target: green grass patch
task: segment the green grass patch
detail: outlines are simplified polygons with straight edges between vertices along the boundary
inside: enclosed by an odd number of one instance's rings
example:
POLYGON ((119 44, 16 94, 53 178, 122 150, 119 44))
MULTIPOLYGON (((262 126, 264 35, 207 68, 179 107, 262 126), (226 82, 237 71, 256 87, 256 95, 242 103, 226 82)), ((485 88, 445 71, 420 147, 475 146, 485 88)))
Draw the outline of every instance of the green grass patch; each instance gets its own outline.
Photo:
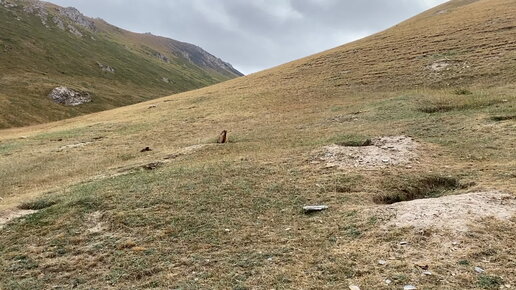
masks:
POLYGON ((344 232, 346 235, 347 236, 354 239, 359 238, 362 234, 362 232, 358 229, 356 225, 349 225, 343 228, 344 232))
POLYGON ((481 275, 478 279, 477 284, 480 288, 485 289, 499 289, 503 284, 503 279, 497 276, 481 275))
POLYGON ((504 100, 496 96, 482 95, 478 95, 465 91, 461 90, 456 92, 454 96, 447 95, 434 97, 427 97, 418 101, 417 108, 418 111, 430 114, 437 113, 441 113, 455 111, 476 110, 502 103, 504 103, 504 100))
POLYGON ((0 143, 0 155, 6 155, 11 153, 17 148, 19 144, 16 142, 11 142, 7 143, 0 143))
POLYGON ((446 50, 448 51, 443 51, 438 53, 432 54, 431 57, 435 59, 450 58, 457 56, 461 54, 462 53, 456 50, 446 50))
POLYGON ((348 193, 360 191, 362 187, 362 183, 364 179, 363 175, 357 174, 338 174, 330 176, 325 180, 324 180, 318 184, 319 190, 322 193, 348 193))
POLYGON ((88 127, 81 127, 77 128, 67 130, 45 133, 39 134, 34 137, 34 139, 39 140, 46 140, 63 139, 67 139, 74 138, 82 136, 91 129, 88 127))

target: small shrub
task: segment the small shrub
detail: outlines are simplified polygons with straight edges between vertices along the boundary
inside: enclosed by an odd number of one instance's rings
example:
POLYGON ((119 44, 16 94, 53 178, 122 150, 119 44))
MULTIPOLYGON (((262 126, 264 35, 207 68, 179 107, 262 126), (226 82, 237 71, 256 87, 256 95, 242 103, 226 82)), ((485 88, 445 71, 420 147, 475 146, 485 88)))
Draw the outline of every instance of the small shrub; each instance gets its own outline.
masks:
POLYGON ((420 106, 419 111, 426 113, 432 114, 433 113, 446 112, 454 110, 454 106, 450 104, 444 103, 431 103, 427 104, 424 104, 420 106))
POLYGON ((118 158, 123 161, 127 161, 135 158, 137 157, 133 154, 121 154, 117 155, 118 158))
POLYGON ((473 94, 472 92, 467 89, 461 88, 459 89, 457 89, 453 92, 457 95, 469 95, 473 94))
POLYGON ((334 143, 341 146, 355 147, 370 146, 373 144, 371 139, 367 137, 356 135, 346 135, 338 138, 338 141, 334 143))
POLYGON ((398 284, 402 284, 408 282, 408 280, 409 280, 407 276, 403 274, 398 274, 396 275, 395 275, 390 279, 394 282, 398 284))
POLYGON ((493 116, 492 115, 491 120, 496 121, 503 121, 512 120, 516 120, 516 115, 506 115, 504 116, 493 116))
POLYGON ((483 275, 478 278, 478 283, 477 281, 478 286, 484 289, 499 289, 502 284, 503 286, 503 281, 500 277, 496 276, 493 276, 483 275))
POLYGON ((368 223, 369 225, 373 225, 377 224, 378 220, 378 217, 374 216, 372 216, 368 219, 368 223))
POLYGON ((356 238, 360 237, 362 233, 361 232, 355 225, 348 225, 350 226, 346 226, 344 229, 346 235, 351 238, 356 238))
POLYGON ((443 195, 446 191, 459 189, 463 187, 460 182, 456 177, 436 175, 427 175, 429 176, 417 177, 413 177, 400 181, 390 181, 385 185, 387 193, 383 193, 376 195, 373 199, 375 203, 382 204, 391 204, 404 201, 408 201, 418 199, 438 197, 443 195))
POLYGON ((97 210, 101 205, 102 204, 100 200, 93 197, 85 196, 72 201, 68 203, 68 207, 73 207, 81 209, 87 212, 89 212, 97 210))
POLYGON ((37 200, 23 203, 17 207, 20 209, 25 210, 39 210, 47 208, 52 206, 56 204, 58 202, 56 201, 45 199, 39 199, 41 200, 37 200))

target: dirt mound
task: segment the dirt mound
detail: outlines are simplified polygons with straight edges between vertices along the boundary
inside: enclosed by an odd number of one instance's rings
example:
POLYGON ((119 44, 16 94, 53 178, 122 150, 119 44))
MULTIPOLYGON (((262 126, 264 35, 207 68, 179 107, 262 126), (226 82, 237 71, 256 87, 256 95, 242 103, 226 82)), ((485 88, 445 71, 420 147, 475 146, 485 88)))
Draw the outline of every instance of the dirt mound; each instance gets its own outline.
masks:
POLYGON ((417 148, 418 144, 412 138, 405 136, 391 136, 372 139, 369 146, 361 146, 357 147, 353 146, 332 145, 323 147, 317 154, 317 159, 326 163, 326 167, 337 167, 341 169, 352 167, 362 167, 369 168, 384 167, 392 165, 399 165, 408 164, 418 158, 417 148))
POLYGON ((489 192, 478 192, 458 195, 446 196, 438 198, 421 199, 393 204, 381 209, 381 211, 393 216, 387 224, 387 226, 406 227, 414 227, 420 229, 426 229, 430 228, 445 229, 457 232, 464 232, 468 231, 468 225, 480 219, 490 217, 502 220, 507 220, 516 215, 516 196, 510 194, 494 191, 489 192))

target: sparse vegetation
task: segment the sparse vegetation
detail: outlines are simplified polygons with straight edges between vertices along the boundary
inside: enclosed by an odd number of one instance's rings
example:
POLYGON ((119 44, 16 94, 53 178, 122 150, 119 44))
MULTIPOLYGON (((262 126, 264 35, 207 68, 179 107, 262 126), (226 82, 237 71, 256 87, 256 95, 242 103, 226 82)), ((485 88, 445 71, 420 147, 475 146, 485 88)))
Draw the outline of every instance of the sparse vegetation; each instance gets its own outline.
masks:
POLYGON ((454 96, 446 96, 428 97, 424 99, 419 101, 418 110, 425 113, 441 113, 453 111, 461 111, 479 109, 503 103, 504 102, 503 98, 499 97, 486 95, 457 94, 454 96))
POLYGON ((473 94, 470 90, 463 88, 459 88, 461 89, 457 89, 453 92, 457 95, 471 95, 473 94))
POLYGON ((367 146, 371 146, 372 144, 371 138, 364 136, 351 134, 353 135, 347 135, 335 137, 336 142, 335 143, 335 144, 343 146, 358 147, 367 146))
POLYGON ((491 117, 491 120, 496 121, 503 121, 512 120, 516 120, 516 115, 503 115, 501 116, 495 116, 491 117))
POLYGON ((17 146, 16 142, 10 142, 8 143, 0 143, 0 155, 6 155, 11 153, 17 146))
POLYGON ((494 276, 485 275, 481 275, 478 279, 478 286, 483 289, 498 289, 503 285, 503 281, 500 277, 494 276))
POLYGON ((39 199, 34 201, 26 202, 23 203, 18 206, 19 209, 28 210, 39 210, 47 208, 52 206, 56 204, 57 202, 58 201, 46 199, 42 198, 44 199, 39 199))

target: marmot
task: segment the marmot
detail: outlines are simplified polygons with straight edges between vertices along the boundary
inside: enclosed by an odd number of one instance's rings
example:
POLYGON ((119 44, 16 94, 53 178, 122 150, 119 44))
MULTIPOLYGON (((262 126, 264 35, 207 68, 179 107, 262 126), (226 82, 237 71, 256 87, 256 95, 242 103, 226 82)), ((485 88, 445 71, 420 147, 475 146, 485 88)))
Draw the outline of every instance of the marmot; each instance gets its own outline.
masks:
POLYGON ((218 139, 217 142, 218 143, 222 144, 227 142, 227 131, 225 130, 223 130, 220 134, 218 139))

